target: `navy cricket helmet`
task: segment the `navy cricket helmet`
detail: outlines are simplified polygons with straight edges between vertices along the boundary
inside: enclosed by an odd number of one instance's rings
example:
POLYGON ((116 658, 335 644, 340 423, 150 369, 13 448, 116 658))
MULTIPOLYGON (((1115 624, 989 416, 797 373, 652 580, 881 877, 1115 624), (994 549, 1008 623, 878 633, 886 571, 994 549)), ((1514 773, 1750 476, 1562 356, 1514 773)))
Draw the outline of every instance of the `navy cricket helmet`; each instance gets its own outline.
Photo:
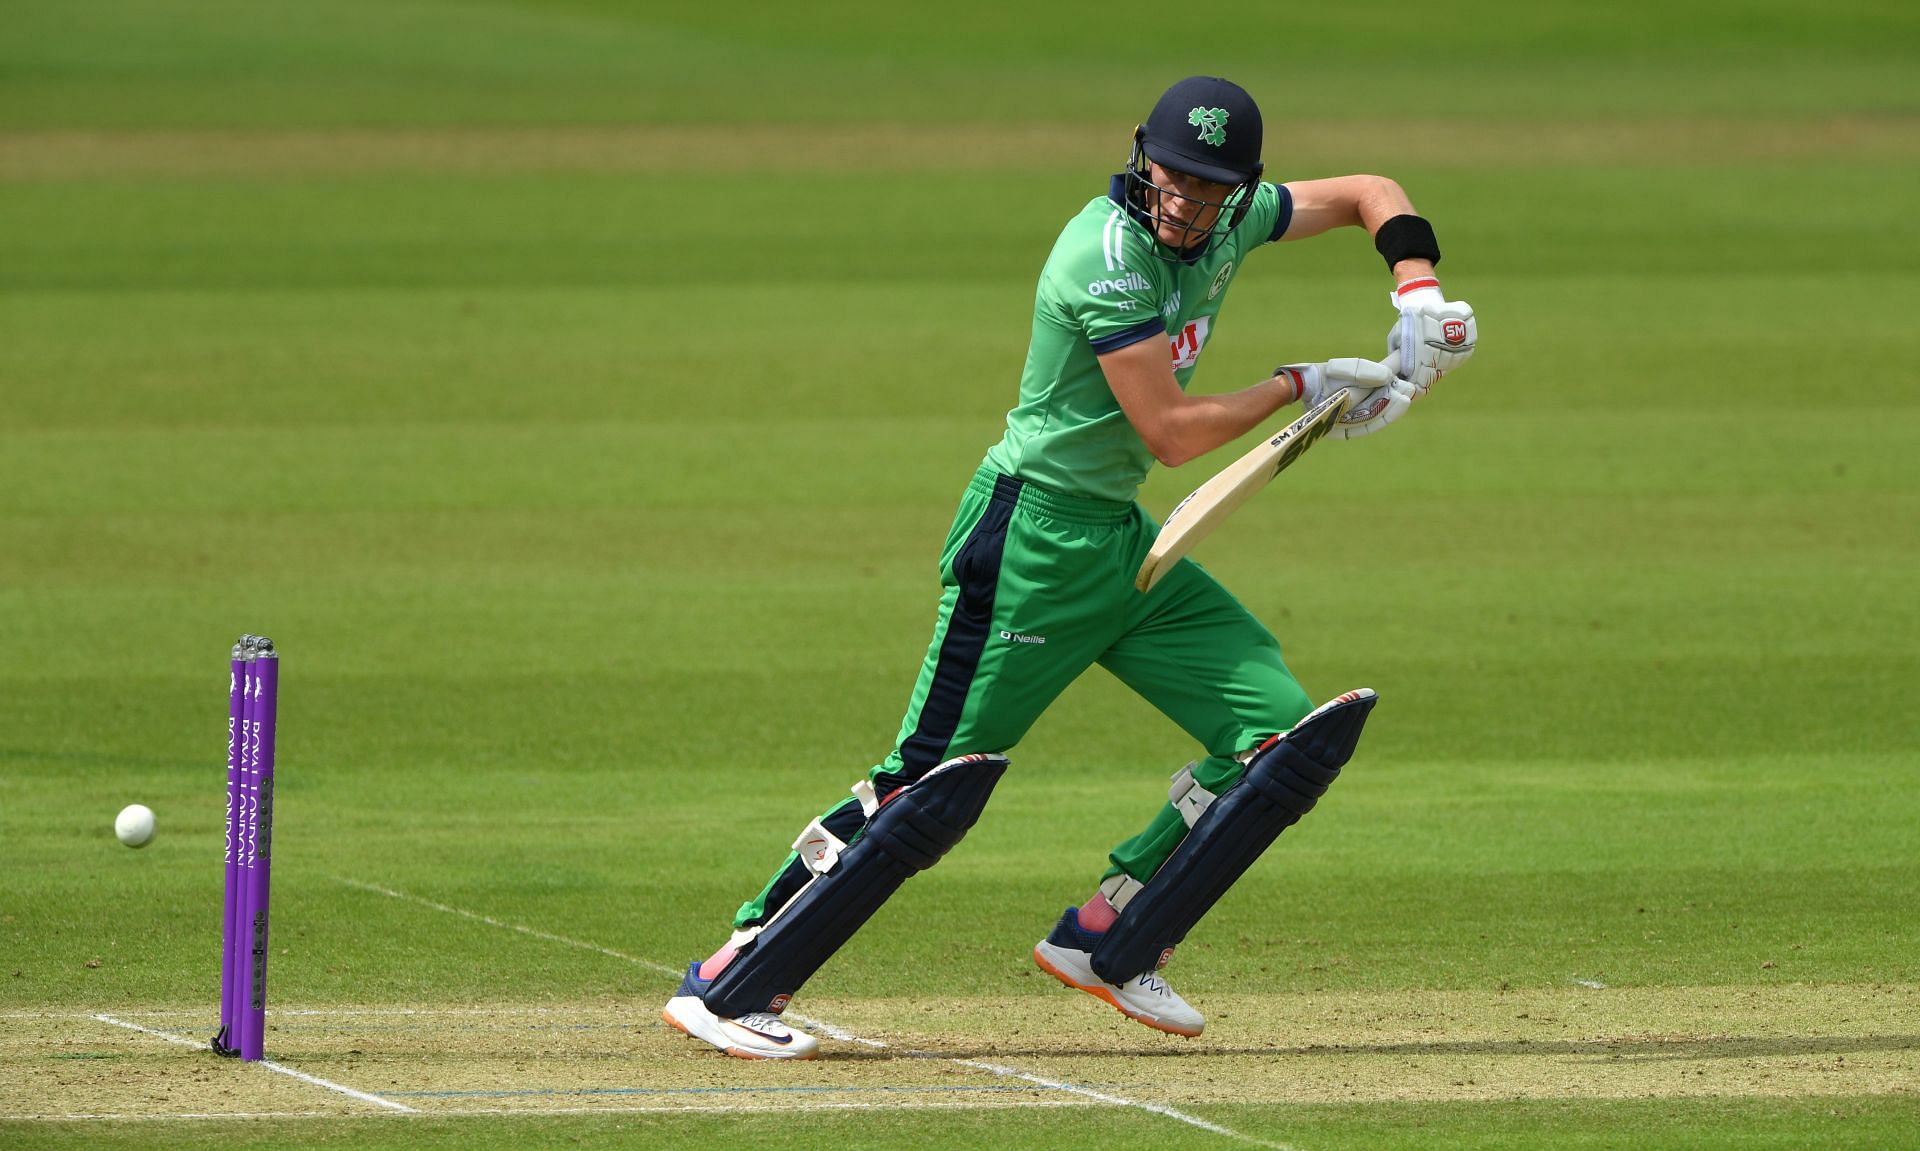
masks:
POLYGON ((1162 94, 1145 123, 1137 127, 1127 171, 1129 198, 1156 230, 1165 218, 1161 210, 1169 198, 1220 209, 1210 227, 1201 230, 1185 225, 1181 243, 1172 246, 1168 258, 1191 260, 1210 251, 1237 227, 1250 207, 1263 167, 1260 159, 1264 128, 1257 104, 1243 88, 1223 78, 1198 76, 1181 80, 1162 94), (1153 184, 1148 163, 1231 188, 1220 200, 1201 200, 1153 184))

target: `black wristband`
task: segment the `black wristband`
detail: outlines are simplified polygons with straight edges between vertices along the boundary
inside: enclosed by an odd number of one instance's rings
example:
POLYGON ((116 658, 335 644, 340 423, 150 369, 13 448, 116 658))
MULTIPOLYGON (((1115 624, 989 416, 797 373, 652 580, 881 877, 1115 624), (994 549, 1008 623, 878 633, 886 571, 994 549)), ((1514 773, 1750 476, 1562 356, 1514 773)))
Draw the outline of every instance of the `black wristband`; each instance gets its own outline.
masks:
POLYGON ((1374 245, 1385 260, 1390 271, 1399 262, 1406 259, 1424 259, 1437 265, 1441 256, 1433 229, 1427 220, 1417 215, 1401 214, 1391 218, 1381 225, 1374 237, 1374 245))

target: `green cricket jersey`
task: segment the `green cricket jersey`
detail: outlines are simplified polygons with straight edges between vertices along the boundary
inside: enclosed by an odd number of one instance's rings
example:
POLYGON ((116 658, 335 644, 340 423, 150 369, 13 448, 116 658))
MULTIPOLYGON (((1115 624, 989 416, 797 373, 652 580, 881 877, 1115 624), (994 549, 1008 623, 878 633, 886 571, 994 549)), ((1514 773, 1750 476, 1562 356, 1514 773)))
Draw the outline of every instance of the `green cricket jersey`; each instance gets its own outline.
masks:
POLYGON ((1066 224, 1042 271, 1036 293, 1031 339, 1016 406, 1008 412, 1006 434, 986 455, 987 466, 1056 491, 1122 502, 1132 501, 1154 459, 1113 396, 1096 357, 1147 338, 1167 338, 1175 377, 1184 391, 1213 332, 1227 289, 1251 248, 1282 236, 1291 218, 1291 195, 1283 186, 1259 183, 1246 218, 1213 252, 1191 263, 1173 263, 1156 256, 1153 233, 1125 207, 1122 177, 1115 177, 1112 192, 1091 202, 1066 224))

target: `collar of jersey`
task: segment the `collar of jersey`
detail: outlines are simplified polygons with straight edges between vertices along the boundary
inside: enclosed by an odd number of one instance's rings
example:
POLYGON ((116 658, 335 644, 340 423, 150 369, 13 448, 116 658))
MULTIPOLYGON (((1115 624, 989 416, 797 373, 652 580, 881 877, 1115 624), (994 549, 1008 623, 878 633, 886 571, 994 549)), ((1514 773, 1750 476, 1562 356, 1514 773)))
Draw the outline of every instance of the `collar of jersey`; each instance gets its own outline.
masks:
MULTIPOLYGON (((1130 201, 1126 194, 1127 177, 1124 172, 1111 177, 1108 198, 1125 211, 1130 219, 1139 224, 1146 232, 1150 243, 1165 247, 1155 236, 1152 220, 1143 209, 1130 201)), ((1196 265, 1207 253, 1209 245, 1203 242, 1197 248, 1188 250, 1191 254, 1183 253, 1178 257, 1181 264, 1196 265)))

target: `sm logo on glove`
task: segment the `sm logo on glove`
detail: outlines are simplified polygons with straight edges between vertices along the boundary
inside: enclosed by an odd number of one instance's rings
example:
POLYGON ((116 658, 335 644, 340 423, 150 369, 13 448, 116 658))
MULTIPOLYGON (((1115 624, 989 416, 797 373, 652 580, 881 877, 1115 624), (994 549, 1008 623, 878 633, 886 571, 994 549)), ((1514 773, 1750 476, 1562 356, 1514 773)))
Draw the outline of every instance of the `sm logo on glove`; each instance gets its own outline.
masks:
POLYGON ((1442 326, 1442 336, 1446 344, 1451 347, 1456 347, 1464 343, 1467 337, 1467 329, 1465 321, 1457 319, 1447 319, 1442 326))
POLYGON ((1181 331, 1170 336, 1170 348, 1173 370, 1179 370, 1194 366, 1208 335, 1211 318, 1203 316, 1187 323, 1181 331))

